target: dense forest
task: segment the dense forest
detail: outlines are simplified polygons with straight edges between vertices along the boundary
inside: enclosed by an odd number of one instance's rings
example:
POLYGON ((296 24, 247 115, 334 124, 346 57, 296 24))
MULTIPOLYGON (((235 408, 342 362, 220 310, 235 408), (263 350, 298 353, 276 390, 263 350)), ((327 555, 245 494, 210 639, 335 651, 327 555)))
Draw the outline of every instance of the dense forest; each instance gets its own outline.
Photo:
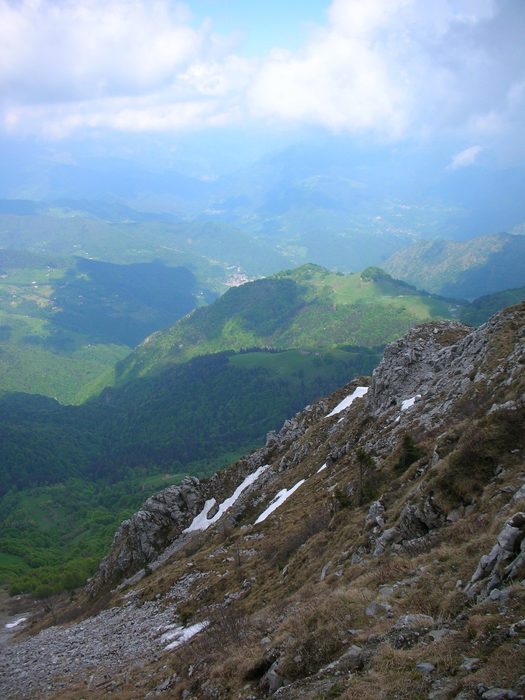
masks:
POLYGON ((187 363, 168 368, 160 374, 132 381, 120 388, 107 388, 99 397, 79 406, 63 406, 50 398, 20 394, 5 395, 0 401, 0 509, 2 514, 0 544, 0 577, 10 583, 11 591, 30 590, 40 595, 78 585, 87 577, 106 548, 117 525, 151 493, 188 473, 209 474, 263 442, 266 434, 313 399, 333 390, 353 376, 369 373, 377 363, 382 350, 347 346, 327 351, 294 351, 275 352, 252 350, 241 353, 227 352, 195 358, 187 363))

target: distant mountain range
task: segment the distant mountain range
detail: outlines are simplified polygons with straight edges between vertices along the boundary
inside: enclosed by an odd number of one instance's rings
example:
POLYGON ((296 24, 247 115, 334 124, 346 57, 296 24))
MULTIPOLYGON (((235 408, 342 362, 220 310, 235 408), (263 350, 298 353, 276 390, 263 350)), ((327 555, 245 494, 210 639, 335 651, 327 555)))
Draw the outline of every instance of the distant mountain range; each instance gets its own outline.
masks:
POLYGON ((482 231, 513 230, 525 221, 524 188, 525 178, 523 166, 490 167, 481 157, 475 168, 450 168, 442 143, 419 143, 417 147, 379 143, 359 147, 344 135, 298 134, 294 145, 289 138, 253 149, 236 129, 220 137, 221 144, 192 139, 185 133, 174 149, 160 149, 155 140, 133 161, 79 149, 68 162, 54 159, 47 146, 38 152, 36 143, 3 149, 4 162, 0 179, 0 196, 51 201, 101 199, 144 211, 173 214, 184 220, 202 218, 239 228, 261 241, 277 244, 288 254, 288 266, 310 261, 346 271, 382 264, 393 251, 416 240, 442 238, 461 240, 482 231))
POLYGON ((384 264, 384 268, 395 277, 437 294, 453 297, 470 299, 512 288, 522 287, 525 283, 525 236, 501 233, 499 234, 481 236, 464 241, 446 241, 442 240, 419 242, 396 252, 384 264))

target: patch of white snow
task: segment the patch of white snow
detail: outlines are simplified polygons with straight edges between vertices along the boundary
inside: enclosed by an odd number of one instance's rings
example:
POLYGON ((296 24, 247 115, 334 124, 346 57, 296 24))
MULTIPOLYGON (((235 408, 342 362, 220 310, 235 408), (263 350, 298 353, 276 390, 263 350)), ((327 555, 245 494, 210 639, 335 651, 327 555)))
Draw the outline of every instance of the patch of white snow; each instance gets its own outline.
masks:
POLYGON ((354 391, 354 392, 341 401, 326 417, 331 417, 337 414, 351 406, 355 399, 363 397, 368 391, 368 387, 364 387, 358 386, 354 391))
POLYGON ((317 473, 319 473, 321 472, 327 468, 327 464, 325 462, 317 471, 317 473))
POLYGON ((421 394, 416 394, 416 395, 408 399, 403 400, 401 406, 401 411, 404 411, 412 407, 417 399, 421 398, 421 394))
POLYGON ((203 621, 203 622, 195 624, 185 628, 179 627, 162 635, 161 640, 163 643, 171 640, 174 640, 164 648, 167 651, 171 650, 185 643, 194 636, 209 626, 209 621, 203 621))
POLYGON ((183 531, 184 533, 201 530, 205 530, 211 524, 211 520, 208 519, 208 514, 212 508, 216 504, 216 500, 213 498, 206 501, 204 506, 201 512, 196 516, 194 518, 191 524, 183 531))
POLYGON ((197 515, 189 526, 183 531, 184 533, 200 530, 206 530, 209 526, 218 521, 227 510, 232 507, 244 490, 245 490, 258 479, 257 478, 270 466, 267 464, 260 467, 254 472, 248 475, 243 481, 235 490, 233 494, 220 504, 217 512, 212 518, 208 518, 208 514, 217 501, 214 498, 207 500, 201 512, 197 515))
POLYGON ((26 617, 22 617, 12 622, 5 625, 5 628, 10 629, 16 627, 27 620, 27 618, 26 617))
POLYGON ((256 520, 254 524, 258 524, 266 520, 268 516, 283 504, 305 481, 305 479, 302 479, 292 487, 289 489, 283 489, 278 492, 270 504, 266 509, 256 520))

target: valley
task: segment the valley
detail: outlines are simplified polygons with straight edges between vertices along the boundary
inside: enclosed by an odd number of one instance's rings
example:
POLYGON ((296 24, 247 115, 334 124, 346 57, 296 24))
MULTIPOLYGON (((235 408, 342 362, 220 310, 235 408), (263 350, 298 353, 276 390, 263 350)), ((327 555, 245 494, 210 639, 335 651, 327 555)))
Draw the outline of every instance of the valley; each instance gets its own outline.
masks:
MULTIPOLYGON (((179 484, 186 474, 209 476, 264 442, 266 434, 303 406, 357 376, 369 374, 379 361, 384 346, 416 324, 434 319, 471 317, 478 324, 514 298, 507 293, 474 303, 442 297, 418 290, 375 267, 344 275, 312 263, 227 289, 230 266, 222 268, 223 292, 215 301, 217 285, 192 258, 188 266, 174 267, 162 260, 117 263, 71 254, 72 231, 84 232, 87 249, 96 240, 110 259, 111 251, 99 237, 97 218, 85 229, 86 216, 130 217, 133 211, 85 205, 81 218, 71 209, 65 232, 45 243, 54 253, 43 251, 33 221, 23 223, 28 250, 0 250, 1 377, 0 418, 0 524, 0 575, 13 593, 30 591, 41 597, 80 585, 93 573, 118 524, 132 513, 145 497, 166 483, 179 484)), ((34 208, 18 217, 57 215, 34 208)))

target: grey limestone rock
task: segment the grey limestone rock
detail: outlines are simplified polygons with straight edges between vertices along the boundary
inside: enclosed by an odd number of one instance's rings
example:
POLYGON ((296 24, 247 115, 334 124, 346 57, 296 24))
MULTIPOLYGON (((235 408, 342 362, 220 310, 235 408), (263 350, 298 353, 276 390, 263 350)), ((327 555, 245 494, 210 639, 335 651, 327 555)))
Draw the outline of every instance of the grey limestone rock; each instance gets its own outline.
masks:
POLYGON ((432 673, 435 669, 435 667, 432 663, 428 662, 421 662, 416 665, 417 670, 422 673, 424 674, 428 674, 432 673))
POLYGON ((317 673, 320 675, 334 671, 347 673, 361 670, 365 664, 367 659, 367 655, 363 648, 357 645, 351 645, 338 659, 324 667, 317 673))
POLYGON ((385 508, 381 501, 377 500, 372 503, 369 508, 365 521, 365 525, 368 527, 372 527, 376 525, 380 527, 384 527, 384 518, 385 508))
POLYGON ((289 683, 278 671, 278 665, 279 661, 277 659, 271 666, 261 679, 261 687, 268 693, 273 695, 278 690, 289 683))
POLYGON ((477 568, 466 587, 465 591, 472 596, 478 595, 481 600, 487 598, 493 590, 499 589, 502 583, 517 577, 525 571, 525 512, 518 512, 507 521, 497 537, 496 542, 489 553, 481 557, 477 568))
POLYGON ((394 527, 386 530, 382 533, 375 543, 375 546, 371 556, 375 557, 379 556, 384 553, 388 546, 401 541, 402 537, 401 532, 399 528, 394 527))
POLYGON ((423 614, 407 614, 399 617, 394 626, 395 629, 410 628, 429 628, 435 626, 435 621, 431 616, 423 614))
POLYGON ((449 346, 444 346, 444 338, 454 329, 456 338, 466 335, 471 330, 459 323, 437 322, 424 325, 410 331, 401 339, 386 347, 383 360, 373 373, 373 382, 368 394, 368 403, 374 415, 378 415, 392 407, 398 405, 402 401, 418 394, 422 395, 422 404, 425 400, 425 395, 435 380, 436 374, 446 366, 451 351, 449 346))
POLYGON ((170 486, 146 500, 141 509, 130 518, 121 524, 114 537, 109 554, 101 563, 98 570, 86 588, 91 595, 96 595, 101 589, 136 571, 155 559, 182 530, 187 527, 193 518, 203 507, 205 498, 200 481, 194 477, 186 477, 179 486, 170 486))
POLYGON ((480 662, 480 658, 470 657, 464 657, 463 662, 461 665, 461 669, 470 673, 475 671, 479 668, 480 662))
POLYGON ((517 693, 511 689, 507 689, 503 688, 494 687, 485 691, 481 696, 482 700, 523 700, 523 696, 521 694, 517 693))
POLYGON ((365 614, 369 617, 385 617, 389 612, 391 616, 392 607, 389 603, 382 601, 374 601, 368 605, 365 610, 365 614))
POLYGON ((401 513, 399 520, 399 526, 403 540, 411 540, 424 535, 443 524, 445 520, 445 516, 437 507, 430 496, 427 496, 421 504, 408 504, 401 513))

